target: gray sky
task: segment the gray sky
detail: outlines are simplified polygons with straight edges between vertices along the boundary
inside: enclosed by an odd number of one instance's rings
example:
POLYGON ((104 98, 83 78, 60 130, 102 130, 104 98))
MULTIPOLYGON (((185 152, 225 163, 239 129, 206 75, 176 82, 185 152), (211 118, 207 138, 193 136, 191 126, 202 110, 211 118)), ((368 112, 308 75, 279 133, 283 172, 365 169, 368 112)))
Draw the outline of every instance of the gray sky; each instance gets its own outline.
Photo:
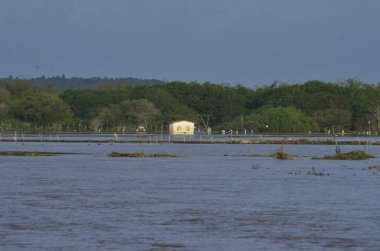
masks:
POLYGON ((313 79, 332 81, 354 78, 371 83, 380 83, 380 1, 376 0, 63 0, 0 0, 0 77, 27 77, 60 75, 86 77, 94 76, 152 78, 163 80, 174 80, 240 84, 248 86, 261 86, 276 81, 292 83, 298 83, 313 79))

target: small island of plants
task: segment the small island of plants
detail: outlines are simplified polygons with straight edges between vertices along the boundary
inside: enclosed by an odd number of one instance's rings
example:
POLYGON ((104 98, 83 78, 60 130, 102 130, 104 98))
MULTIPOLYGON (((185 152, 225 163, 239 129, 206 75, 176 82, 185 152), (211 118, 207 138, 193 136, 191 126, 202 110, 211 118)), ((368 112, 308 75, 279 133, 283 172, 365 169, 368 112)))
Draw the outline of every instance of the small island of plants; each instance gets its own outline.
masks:
POLYGON ((282 160, 293 159, 297 157, 297 155, 292 154, 281 151, 277 151, 277 152, 268 156, 282 160))
POLYGON ((179 156, 171 154, 158 154, 160 153, 154 154, 145 154, 144 152, 130 153, 125 153, 113 152, 107 155, 110 157, 116 157, 133 158, 172 158, 179 157, 179 156))
POLYGON ((32 157, 41 156, 56 156, 60 154, 65 154, 65 153, 47 152, 43 152, 35 151, 31 152, 25 151, 1 151, 0 154, 0 156, 34 156, 32 157))
POLYGON ((337 160, 365 160, 370 158, 374 158, 374 156, 370 154, 368 154, 363 151, 355 150, 357 151, 353 151, 345 153, 337 153, 336 155, 330 156, 325 156, 321 158, 315 158, 313 159, 318 159, 337 160))

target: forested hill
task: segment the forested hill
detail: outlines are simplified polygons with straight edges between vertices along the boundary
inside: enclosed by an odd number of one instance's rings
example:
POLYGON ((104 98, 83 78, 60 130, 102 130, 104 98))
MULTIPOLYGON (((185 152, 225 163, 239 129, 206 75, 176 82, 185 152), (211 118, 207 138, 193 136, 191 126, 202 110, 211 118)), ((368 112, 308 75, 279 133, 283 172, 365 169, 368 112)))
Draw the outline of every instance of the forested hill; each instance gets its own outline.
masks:
POLYGON ((5 81, 5 80, 13 82, 23 82, 33 84, 37 84, 47 86, 54 86, 58 91, 62 92, 69 89, 89 89, 98 87, 103 86, 111 86, 115 87, 121 85, 143 85, 158 84, 162 84, 165 82, 160 80, 150 79, 126 78, 108 78, 106 77, 102 78, 98 77, 84 78, 78 77, 66 78, 64 74, 60 76, 46 77, 43 76, 35 78, 24 79, 14 78, 11 76, 7 78, 0 79, 1 80, 5 81))
POLYGON ((301 84, 278 84, 254 89, 241 86, 220 85, 211 83, 191 83, 177 82, 134 85, 127 84, 103 85, 97 88, 85 89, 70 89, 60 92, 43 82, 7 80, 0 80, 0 131, 22 130, 43 131, 127 131, 134 132, 140 124, 152 133, 167 129, 169 123, 175 120, 188 120, 196 122, 196 127, 204 132, 208 126, 215 132, 224 130, 284 133, 298 133, 321 132, 330 130, 380 133, 380 85, 365 84, 354 80, 349 80, 343 83, 328 83, 320 81, 311 81, 301 84))

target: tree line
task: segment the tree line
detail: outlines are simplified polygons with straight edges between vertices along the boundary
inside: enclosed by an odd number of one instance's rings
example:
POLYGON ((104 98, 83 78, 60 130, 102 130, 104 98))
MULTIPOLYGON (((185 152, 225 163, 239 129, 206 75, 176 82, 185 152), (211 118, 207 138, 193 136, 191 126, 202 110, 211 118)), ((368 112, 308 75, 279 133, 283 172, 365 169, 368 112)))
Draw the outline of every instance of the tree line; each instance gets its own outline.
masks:
POLYGON ((166 132, 170 122, 178 120, 187 120, 196 122, 197 130, 206 131, 209 126, 216 132, 223 130, 284 133, 324 132, 330 130, 353 132, 370 131, 374 133, 379 132, 380 114, 380 85, 367 84, 354 80, 349 80, 339 83, 329 83, 321 81, 308 81, 302 84, 273 83, 272 85, 258 88, 249 88, 245 86, 194 82, 188 83, 176 81, 167 83, 158 82, 135 85, 126 83, 110 84, 105 83, 94 88, 57 88, 56 84, 39 83, 35 80, 4 79, 0 81, 0 131, 20 130, 27 131, 85 131, 134 132, 138 126, 143 126, 150 132, 166 132))

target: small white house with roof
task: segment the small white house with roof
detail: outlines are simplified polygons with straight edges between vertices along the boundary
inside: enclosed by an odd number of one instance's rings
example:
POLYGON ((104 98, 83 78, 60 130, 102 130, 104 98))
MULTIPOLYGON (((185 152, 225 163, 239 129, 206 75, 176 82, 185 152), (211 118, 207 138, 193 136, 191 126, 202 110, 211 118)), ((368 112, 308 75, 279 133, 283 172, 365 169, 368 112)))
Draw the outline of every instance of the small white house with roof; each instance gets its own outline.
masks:
POLYGON ((195 124, 194 122, 186 121, 176 121, 171 123, 170 122, 169 128, 170 134, 175 135, 194 135, 195 124))

